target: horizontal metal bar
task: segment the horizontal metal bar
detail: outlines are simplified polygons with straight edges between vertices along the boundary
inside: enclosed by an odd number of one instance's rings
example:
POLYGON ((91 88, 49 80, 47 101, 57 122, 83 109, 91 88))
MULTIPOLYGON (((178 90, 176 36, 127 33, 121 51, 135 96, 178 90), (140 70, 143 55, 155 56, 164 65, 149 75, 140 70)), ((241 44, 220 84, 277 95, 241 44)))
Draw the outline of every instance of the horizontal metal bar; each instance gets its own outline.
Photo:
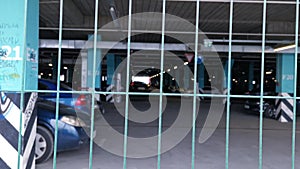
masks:
POLYGON ((40 0, 39 4, 58 4, 61 2, 57 0, 45 1, 40 0))
MULTIPOLYGON (((225 98, 228 96, 225 94, 195 94, 195 95, 191 93, 162 93, 163 96, 191 96, 208 97, 225 98)), ((71 91, 59 91, 59 92, 51 90, 26 90, 23 92, 28 92, 47 93, 58 93, 77 94, 92 94, 93 92, 91 91, 75 91, 77 90, 71 91)), ((154 92, 149 93, 141 92, 129 92, 129 95, 142 95, 155 96, 159 96, 160 94, 160 92, 152 93, 154 92)), ((231 98, 247 98, 254 99, 261 98, 260 96, 252 95, 230 95, 231 98)), ((292 99, 295 97, 287 96, 265 96, 265 95, 261 97, 265 99, 292 99)), ((122 95, 126 95, 126 92, 108 92, 100 91, 96 91, 93 93, 98 94, 111 94, 122 95)), ((300 97, 296 97, 296 99, 300 99, 300 97)))
MULTIPOLYGON (((91 32, 94 30, 90 28, 70 28, 66 27, 61 29, 63 29, 63 31, 78 31, 82 32, 83 31, 91 32)), ((159 34, 162 32, 159 30, 133 30, 130 32, 135 33, 154 33, 159 34)), ((262 36, 262 33, 234 33, 233 31, 232 35, 235 36, 262 36)), ((229 35, 229 33, 227 32, 199 32, 199 35, 229 35)), ((170 31, 166 30, 166 34, 188 34, 195 35, 195 32, 183 31, 170 31)), ((292 34, 276 33, 267 33, 266 36, 274 36, 278 37, 279 36, 289 37, 293 37, 296 35, 292 34)), ((127 30, 123 29, 122 30, 118 29, 99 29, 98 31, 99 33, 104 32, 127 32, 127 30)), ((56 27, 39 27, 40 30, 50 30, 55 31, 60 30, 56 27)))
MULTIPOLYGON (((63 40, 62 43, 62 48, 67 49, 86 49, 92 47, 92 45, 85 42, 89 42, 90 41, 76 40, 63 40)), ((253 45, 232 45, 232 52, 247 53, 261 53, 261 49, 262 50, 260 45, 255 46, 253 45)), ((117 42, 102 41, 97 43, 97 48, 102 49, 119 49, 123 50, 127 49, 127 43, 117 42)), ((132 42, 131 45, 131 49, 136 50, 160 50, 162 44, 158 43, 144 43, 132 42)), ((166 44, 165 45, 165 50, 170 51, 187 51, 190 49, 187 49, 195 44, 178 44, 168 43, 166 44)), ((212 48, 206 47, 201 44, 201 51, 204 52, 226 52, 230 51, 228 45, 225 45, 215 44, 212 48)), ((58 46, 58 40, 54 40, 42 39, 40 41, 40 48, 57 48, 58 46)), ((294 53, 294 49, 290 49, 278 52, 275 52, 273 48, 269 46, 266 46, 265 52, 268 53, 294 53)))
MULTIPOLYGON (((234 3, 257 3, 261 4, 265 2, 264 1, 252 0, 233 0, 234 3)), ((296 4, 296 2, 294 1, 267 1, 267 4, 296 4)), ((228 3, 231 1, 229 0, 200 0, 200 2, 215 2, 228 3)), ((167 0, 170 2, 196 2, 196 0, 167 0)))

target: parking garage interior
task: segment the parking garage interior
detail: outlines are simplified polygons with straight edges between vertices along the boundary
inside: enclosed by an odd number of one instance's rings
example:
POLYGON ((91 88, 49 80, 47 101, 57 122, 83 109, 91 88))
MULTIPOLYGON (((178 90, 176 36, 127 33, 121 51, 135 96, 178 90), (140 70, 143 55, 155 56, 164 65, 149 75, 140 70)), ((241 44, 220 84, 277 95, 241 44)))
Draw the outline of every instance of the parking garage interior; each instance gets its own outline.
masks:
POLYGON ((299 1, 227 0, 104 0, 63 0, 63 9, 59 0, 39 0, 39 19, 38 78, 60 82, 90 97, 94 96, 103 104, 105 111, 101 119, 83 121, 89 126, 94 125, 97 132, 91 144, 84 144, 78 149, 58 152, 43 163, 36 164, 36 168, 71 168, 136 169, 140 168, 151 169, 156 168, 177 169, 199 168, 216 169, 223 168, 244 169, 263 168, 267 169, 300 168, 298 149, 299 130, 298 113, 293 112, 300 102, 297 98, 300 84, 297 66, 299 61, 298 56, 298 27, 299 1), (282 109, 276 107, 280 96, 293 104, 291 108, 292 116, 282 117, 275 114, 282 109), (143 86, 137 82, 142 77, 143 86), (285 49, 281 48, 291 45, 295 46, 285 49), (153 138, 157 140, 146 142, 153 138), (140 140, 146 144, 140 144, 140 140))

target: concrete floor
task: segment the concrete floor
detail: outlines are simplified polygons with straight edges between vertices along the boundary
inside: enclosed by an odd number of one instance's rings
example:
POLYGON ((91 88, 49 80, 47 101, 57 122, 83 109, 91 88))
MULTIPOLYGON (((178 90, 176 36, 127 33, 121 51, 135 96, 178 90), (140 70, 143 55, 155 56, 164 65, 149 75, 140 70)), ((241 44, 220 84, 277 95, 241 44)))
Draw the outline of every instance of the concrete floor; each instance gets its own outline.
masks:
MULTIPOLYGON (((259 160, 259 118, 257 114, 250 112, 246 112, 243 108, 243 104, 239 103, 232 103, 230 115, 229 154, 229 169, 253 169, 258 168, 259 160)), ((292 123, 280 123, 275 120, 263 118, 263 169, 290 169, 292 163, 291 156, 292 148, 291 144, 292 132, 292 123)), ((225 168, 226 132, 225 112, 218 126, 212 137, 202 144, 198 143, 196 138, 195 151, 195 169, 221 169, 225 168)), ((190 131, 189 133, 179 144, 169 151, 161 155, 161 169, 187 169, 191 168, 192 146, 192 135, 190 131)), ((58 153, 57 158, 57 169, 87 169, 89 165, 89 145, 84 145, 81 149, 77 150, 58 153)), ((93 156, 93 169, 119 169, 123 168, 123 158, 108 152, 103 149, 94 143, 93 156)), ((129 134, 134 137, 149 136, 156 135, 158 128, 158 121, 145 124, 137 124, 129 123, 129 134)), ((157 165, 157 156, 139 159, 127 158, 127 169, 155 169, 157 165)), ((173 98, 169 100, 163 118, 163 129, 167 130, 174 120, 179 104, 180 98, 173 98)), ((116 130, 123 131, 123 118, 118 113, 112 104, 106 104, 106 111, 105 118, 116 130)), ((200 109, 197 120, 196 137, 197 139, 206 118, 210 103, 206 101, 200 103, 200 109)), ((297 134, 295 168, 300 169, 299 142, 299 136, 300 130, 297 130, 297 134)), ((151 105, 142 98, 132 102, 139 109, 146 109, 151 105)), ((42 164, 37 165, 36 168, 41 169, 45 169, 52 168, 53 160, 52 159, 42 164)), ((102 126, 96 123, 96 128, 102 126)), ((299 129, 300 123, 297 123, 297 128, 299 129)), ((96 136, 95 141, 98 141, 96 136)))

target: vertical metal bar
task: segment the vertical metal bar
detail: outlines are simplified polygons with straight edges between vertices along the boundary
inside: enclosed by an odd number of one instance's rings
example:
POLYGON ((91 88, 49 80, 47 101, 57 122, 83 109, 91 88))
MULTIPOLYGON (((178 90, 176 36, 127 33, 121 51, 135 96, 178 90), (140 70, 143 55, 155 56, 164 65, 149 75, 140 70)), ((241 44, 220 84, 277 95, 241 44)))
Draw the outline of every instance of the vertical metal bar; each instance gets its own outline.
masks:
MULTIPOLYGON (((98 36, 97 38, 98 19, 98 6, 99 0, 95 0, 95 15, 94 26, 94 30, 93 53, 93 64, 92 71, 93 69, 92 76, 92 94, 91 115, 91 121, 90 136, 90 140, 89 159, 89 169, 92 169, 93 165, 93 150, 94 128, 94 117, 95 109, 94 111, 95 103, 95 85, 96 77, 95 79, 96 65, 97 45, 98 36)), ((98 63, 101 64, 101 63, 102 62, 98 63)))
POLYGON ((230 13, 229 32, 229 47, 227 72, 228 73, 227 78, 227 94, 226 101, 227 99, 226 112, 226 135, 225 158, 225 168, 228 169, 229 167, 229 137, 230 119, 230 102, 231 80, 231 71, 232 53, 232 39, 233 21, 233 10, 234 6, 233 4, 233 0, 230 0, 230 13))
POLYGON ((162 121, 162 100, 163 76, 163 70, 164 58, 165 40, 165 31, 166 7, 166 0, 163 0, 162 15, 162 29, 161 38, 162 36, 161 43, 161 63, 160 67, 161 71, 160 82, 160 86, 159 103, 159 114, 158 139, 158 148, 157 165, 157 169, 160 169, 161 167, 161 143, 162 121))
POLYGON ((264 81, 264 74, 265 68, 264 70, 265 58, 265 41, 266 31, 266 27, 267 7, 267 0, 264 0, 263 5, 263 13, 262 32, 262 45, 261 64, 261 70, 260 89, 260 107, 259 126, 259 169, 262 169, 263 165, 263 161, 262 163, 263 157, 263 135, 263 99, 264 81))
POLYGON ((55 121, 55 127, 54 142, 54 146, 53 163, 53 169, 56 169, 57 147, 58 126, 59 106, 59 98, 60 82, 60 78, 61 68, 60 70, 61 64, 61 60, 62 42, 62 32, 63 14, 63 4, 64 0, 60 0, 60 10, 59 27, 59 47, 58 52, 57 73, 57 80, 56 97, 56 104, 55 121))
MULTIPOLYGON (((18 163, 17 165, 18 169, 20 169, 21 165, 21 151, 23 151, 22 148, 22 136, 23 120, 23 116, 22 118, 24 107, 24 101, 25 83, 26 83, 25 78, 25 73, 24 73, 20 75, 22 80, 21 84, 21 88, 20 107, 20 119, 19 123, 20 123, 18 139, 18 163)), ((28 0, 24 0, 24 18, 23 16, 24 22, 24 32, 23 36, 24 40, 23 49, 24 52, 22 58, 23 56, 22 63, 23 67, 21 71, 26 72, 26 48, 27 44, 26 40, 27 24, 27 16, 28 0)))
POLYGON ((127 167, 127 145, 128 127, 128 117, 129 99, 129 89, 130 77, 129 78, 130 70, 130 57, 131 37, 132 11, 132 0, 129 0, 128 23, 128 35, 127 40, 128 38, 127 47, 127 62, 126 67, 127 65, 126 83, 126 95, 125 106, 125 110, 124 135, 123 160, 123 169, 126 169, 127 167))
POLYGON ((196 5, 196 17, 195 34, 195 45, 194 62, 194 78, 193 89, 194 93, 193 100, 193 114, 192 123, 193 121, 192 128, 192 154, 191 169, 194 169, 195 167, 195 142, 196 124, 196 110, 197 112, 196 105, 197 107, 196 102, 197 87, 196 85, 197 73, 199 77, 197 66, 198 49, 199 37, 199 20, 200 6, 200 2, 201 1, 197 0, 196 5))
POLYGON ((293 111, 293 120, 292 137, 292 169, 295 169, 295 158, 296 140, 296 111, 297 99, 296 101, 297 93, 297 69, 298 51, 298 47, 299 25, 299 0, 296 0, 296 8, 295 33, 295 49, 294 66, 294 87, 293 104, 294 102, 293 111))

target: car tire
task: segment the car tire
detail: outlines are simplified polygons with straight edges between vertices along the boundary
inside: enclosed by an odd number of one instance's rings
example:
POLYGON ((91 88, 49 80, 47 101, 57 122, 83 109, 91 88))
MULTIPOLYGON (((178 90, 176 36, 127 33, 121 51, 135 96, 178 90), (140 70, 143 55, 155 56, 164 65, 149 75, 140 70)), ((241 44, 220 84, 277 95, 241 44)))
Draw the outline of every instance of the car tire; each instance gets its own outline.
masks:
POLYGON ((53 136, 52 134, 49 130, 42 126, 37 126, 37 130, 35 146, 35 151, 36 163, 41 163, 46 161, 52 156, 53 152, 53 147, 54 143, 53 142, 53 136))
POLYGON ((274 116, 275 110, 275 109, 274 105, 268 105, 264 111, 264 116, 268 118, 274 118, 275 114, 274 116))

